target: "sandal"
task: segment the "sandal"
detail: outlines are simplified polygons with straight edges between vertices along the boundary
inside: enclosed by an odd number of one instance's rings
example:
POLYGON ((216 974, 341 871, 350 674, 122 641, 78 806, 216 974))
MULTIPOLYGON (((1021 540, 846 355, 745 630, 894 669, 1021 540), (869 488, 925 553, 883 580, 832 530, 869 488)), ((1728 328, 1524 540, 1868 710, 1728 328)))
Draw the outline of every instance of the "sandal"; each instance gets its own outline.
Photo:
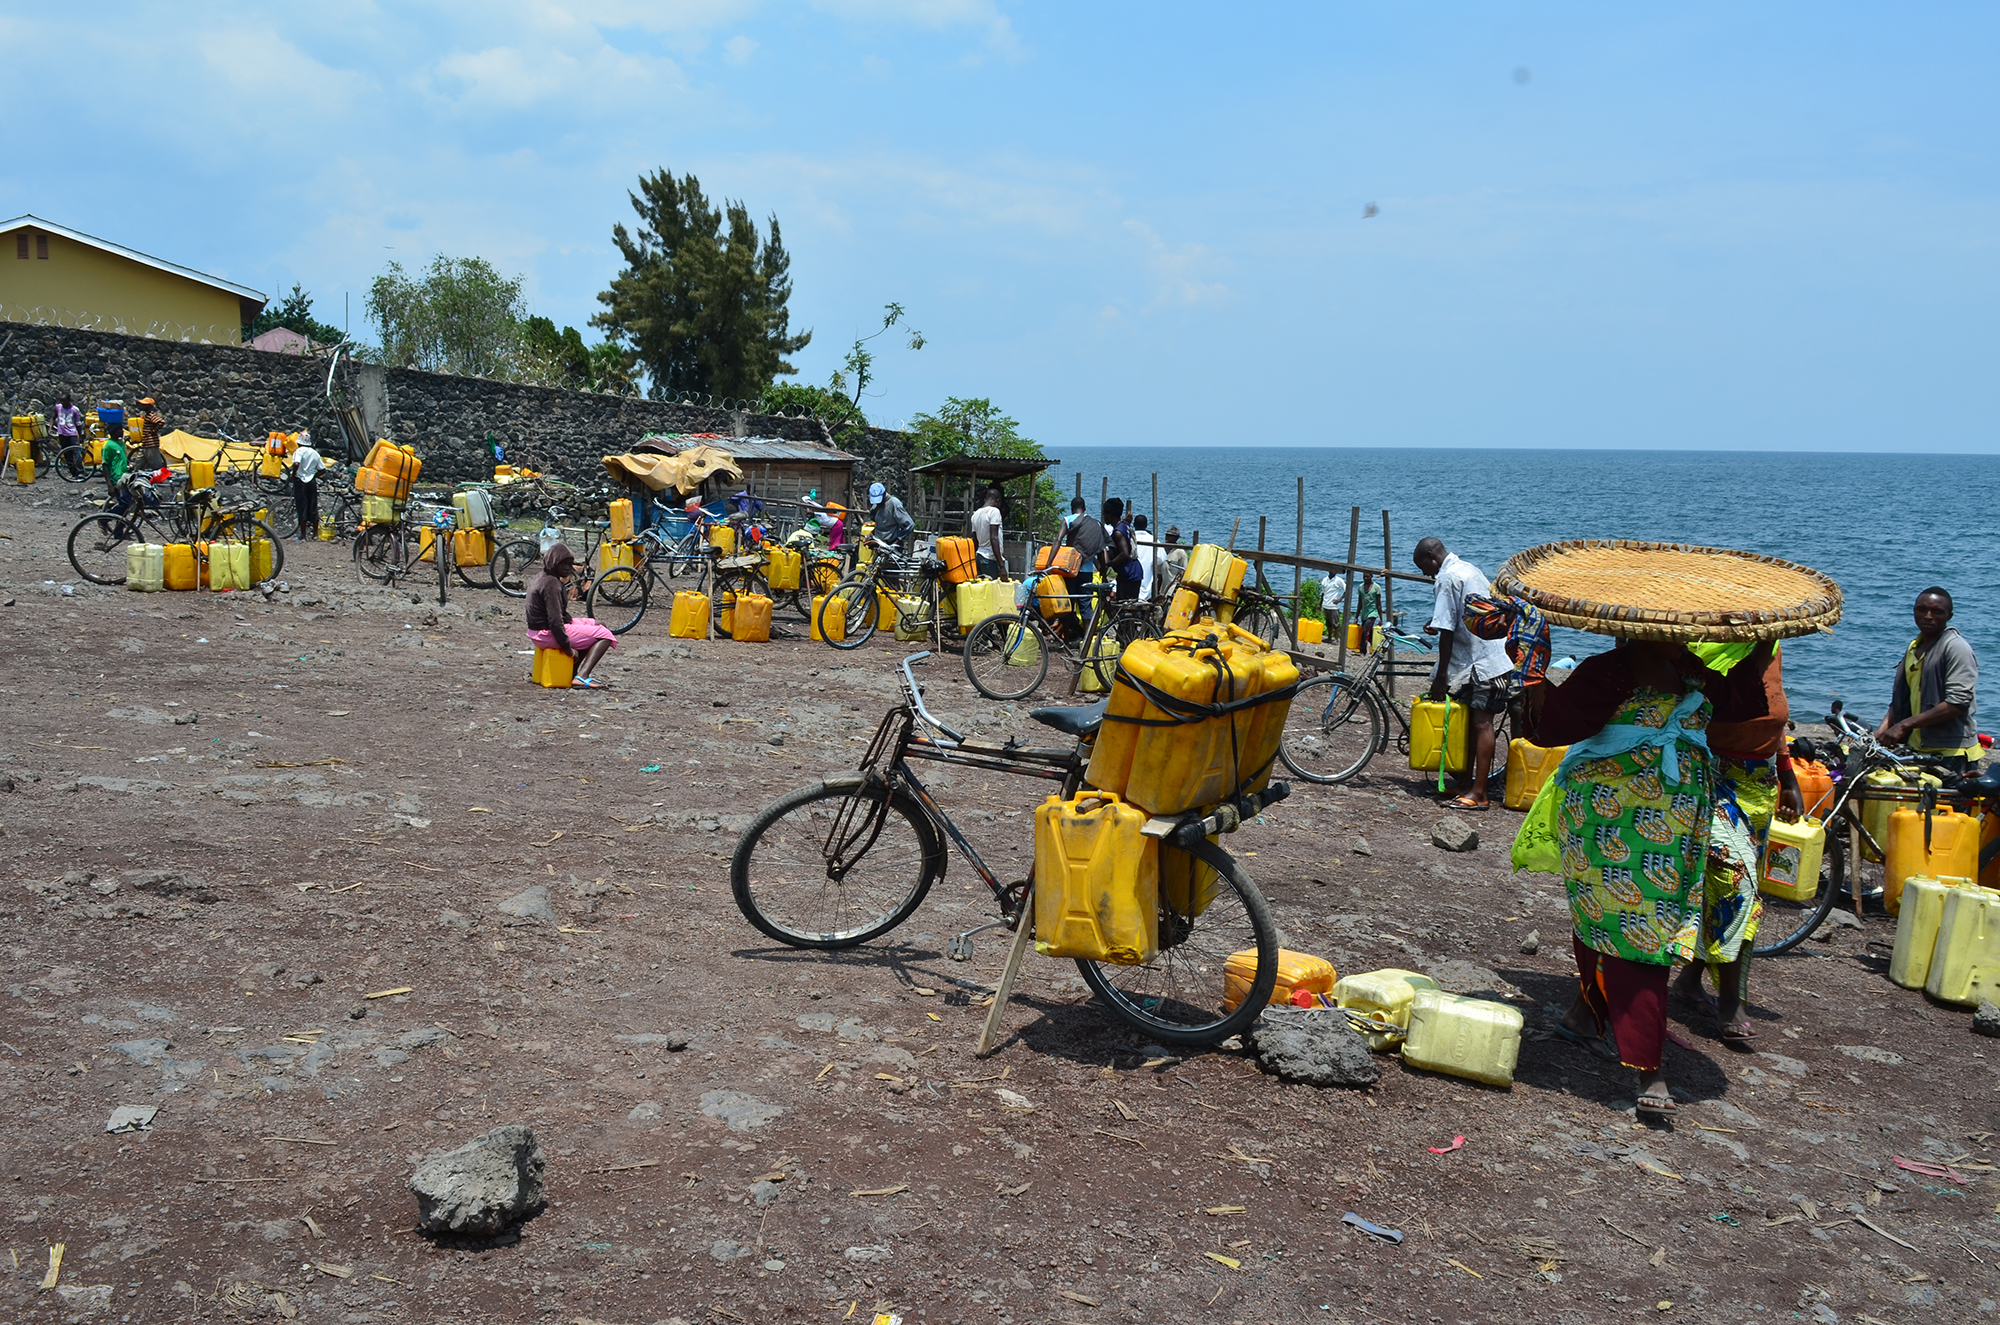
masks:
POLYGON ((1475 802, 1462 795, 1446 803, 1446 808, 1474 812, 1485 812, 1491 808, 1491 802, 1475 802))
POLYGON ((571 684, 571 688, 580 688, 593 689, 604 688, 604 683, 596 678, 592 677, 574 678, 571 684))
POLYGON ((1762 1037, 1753 1025, 1745 1023, 1739 1026, 1725 1025, 1718 1030, 1718 1037, 1723 1044, 1731 1048, 1746 1052, 1754 1052, 1753 1044, 1762 1037))
POLYGON ((1667 1116, 1677 1112, 1677 1105, 1670 1096, 1647 1095, 1643 1093, 1637 1096, 1635 1103, 1637 1114, 1659 1117, 1667 1116))

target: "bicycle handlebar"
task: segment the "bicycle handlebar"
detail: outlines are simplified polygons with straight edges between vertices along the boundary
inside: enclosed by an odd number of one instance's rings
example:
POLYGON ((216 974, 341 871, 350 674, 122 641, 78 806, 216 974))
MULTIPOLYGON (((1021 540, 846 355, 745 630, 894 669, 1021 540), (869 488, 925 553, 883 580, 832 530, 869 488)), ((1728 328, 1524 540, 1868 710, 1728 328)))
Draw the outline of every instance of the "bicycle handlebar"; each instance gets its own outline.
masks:
POLYGON ((948 736, 953 742, 961 743, 965 740, 964 736, 941 721, 928 711, 923 702, 921 688, 910 669, 911 663, 931 657, 931 651, 926 650, 906 657, 901 663, 901 667, 906 693, 911 701, 915 713, 928 725, 948 736))

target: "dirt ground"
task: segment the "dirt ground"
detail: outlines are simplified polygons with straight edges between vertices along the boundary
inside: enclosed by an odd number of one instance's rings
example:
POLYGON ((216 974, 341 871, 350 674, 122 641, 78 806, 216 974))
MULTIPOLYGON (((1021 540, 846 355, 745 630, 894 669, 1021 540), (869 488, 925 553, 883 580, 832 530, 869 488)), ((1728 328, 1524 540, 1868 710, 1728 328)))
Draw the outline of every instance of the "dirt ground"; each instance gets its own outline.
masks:
MULTIPOLYGON (((1972 1036, 1968 1015, 1886 981, 1887 922, 1873 918, 1755 971, 1760 1054, 1725 1050, 1705 1017, 1677 1012, 1668 1066, 1682 1110, 1664 1127, 1634 1121, 1632 1074, 1544 1036, 1575 978, 1560 884, 1505 869, 1515 816, 1484 815, 1478 850, 1450 856, 1428 841, 1439 810, 1414 777, 1381 765, 1365 785, 1300 790, 1228 843, 1262 883, 1288 941, 1350 972, 1397 965, 1516 1000, 1531 1028, 1511 1091, 1385 1064, 1379 1086, 1349 1093, 1282 1084, 1230 1050, 1173 1059, 1100 1012, 1071 966, 1031 956, 1002 1050, 982 1062, 971 1051, 1006 945, 989 933, 968 965, 944 958, 947 938, 989 914, 961 865, 901 932, 840 957, 772 947, 734 911, 725 872, 736 832, 774 795, 854 764, 893 692, 890 641, 844 655, 801 638, 762 645, 669 641, 662 612, 611 654, 601 694, 531 687, 517 602, 458 589, 445 607, 357 584, 342 545, 291 545, 284 594, 137 594, 82 585, 61 551, 76 495, 48 482, 0 493, 0 592, 8 660, 0 684, 1 1089, 6 1093, 0 1319, 617 1322, 929 1321, 1485 1322, 1490 1320, 1965 1321, 2000 1315, 1995 1043, 1972 1036), (504 1246, 441 1246, 417 1234, 407 1179, 417 1159, 511 1121, 533 1126, 549 1156, 549 1205, 504 1246), (157 1106, 150 1131, 106 1134, 121 1105, 157 1106), (1349 1210, 1407 1235, 1394 1246, 1342 1226, 1349 1210), (1956 1181, 1899 1169, 1894 1157, 1955 1164, 1956 1181), (56 1243, 66 1246, 57 1290, 39 1287, 56 1243)), ((1004 878, 1025 872, 1037 785, 959 772, 932 782, 1004 878)), ((1023 710, 982 701, 948 658, 927 671, 933 706, 990 734, 1025 728, 1023 710)))

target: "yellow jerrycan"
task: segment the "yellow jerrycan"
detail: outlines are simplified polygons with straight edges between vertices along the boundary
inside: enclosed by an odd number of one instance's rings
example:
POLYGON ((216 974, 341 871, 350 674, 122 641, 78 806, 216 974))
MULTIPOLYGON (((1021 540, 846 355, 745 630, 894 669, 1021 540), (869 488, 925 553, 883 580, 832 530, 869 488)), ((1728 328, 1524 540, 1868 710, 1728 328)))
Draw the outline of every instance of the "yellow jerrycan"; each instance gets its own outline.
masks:
POLYGON ((1898 919, 1889 970, 1891 981, 1908 989, 1923 989, 1927 983, 1945 902, 1951 890, 1950 886, 1935 878, 1916 876, 1905 880, 1901 910, 1898 919))
POLYGON ((1769 842, 1759 887, 1763 893, 1797 902, 1811 901, 1817 895, 1825 841, 1825 828, 1819 819, 1807 818, 1795 823, 1774 818, 1770 826, 1769 842))
POLYGON ((1391 1047, 1401 1039, 1403 1030, 1408 1027, 1411 1004, 1419 991, 1434 991, 1438 989, 1436 981, 1427 976, 1397 967, 1346 976, 1336 982, 1332 993, 1337 1007, 1353 1010, 1384 1028, 1382 1032, 1363 1032, 1370 1047, 1378 1051, 1391 1047))
POLYGON ((1519 1052, 1524 1019, 1520 1010, 1497 1002, 1475 999, 1431 989, 1415 992, 1410 1006, 1407 1037, 1402 1048, 1403 1061, 1414 1066, 1503 1087, 1511 1086, 1519 1052))
POLYGON ((1420 697, 1411 704, 1409 768, 1422 771, 1438 771, 1440 758, 1444 758, 1444 771, 1452 773, 1463 772, 1468 766, 1469 710, 1454 700, 1434 701, 1420 697))
POLYGON ((1925 841, 1925 815, 1917 808, 1900 805, 1889 815, 1884 864, 1884 906, 1891 916, 1898 914, 1905 880, 1911 877, 1976 877, 1978 873, 1979 823, 1975 816, 1958 813, 1948 807, 1939 807, 1930 818, 1928 850, 1925 841))
POLYGON ((818 595, 813 598, 810 625, 810 635, 813 640, 839 642, 845 639, 845 600, 827 595, 818 595))
POLYGON ((1051 795, 1035 813, 1035 930, 1037 951, 1044 955, 1141 965, 1157 956, 1159 897, 1157 842, 1140 834, 1148 816, 1116 795, 1085 789, 1068 800, 1051 795))
MULTIPOLYGON (((1275 981, 1269 1002, 1273 1005, 1291 1004, 1295 990, 1303 990, 1329 997, 1337 979, 1333 965, 1322 957, 1280 948, 1277 956, 1275 981)), ((1235 1010, 1249 994, 1258 973, 1258 954, 1255 948, 1232 953, 1225 961, 1224 1010, 1235 1010)))
POLYGON ((1527 810, 1544 784, 1559 765, 1569 747, 1541 747, 1517 736, 1509 743, 1504 785, 1503 804, 1509 810, 1527 810))
POLYGON ((1936 942, 1925 987, 1929 996, 1960 1005, 1975 1006, 1981 1001, 2000 1000, 2000 893, 1974 884, 1962 884, 1948 890, 1940 916, 1936 942))
POLYGON ((707 596, 693 591, 683 590, 675 593, 670 616, 670 637, 702 639, 707 638, 709 631, 710 602, 707 596))

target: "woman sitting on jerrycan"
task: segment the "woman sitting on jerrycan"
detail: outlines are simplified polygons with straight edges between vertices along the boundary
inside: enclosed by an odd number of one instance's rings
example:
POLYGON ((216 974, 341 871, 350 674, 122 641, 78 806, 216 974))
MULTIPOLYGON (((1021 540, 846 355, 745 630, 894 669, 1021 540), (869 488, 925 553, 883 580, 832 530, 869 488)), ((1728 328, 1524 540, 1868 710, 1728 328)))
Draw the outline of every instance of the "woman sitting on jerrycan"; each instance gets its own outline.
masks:
POLYGON ((568 579, 574 569, 573 552, 559 541, 543 555, 541 569, 525 589, 527 639, 538 648, 557 649, 571 657, 574 667, 573 688, 600 688, 605 684, 590 675, 605 653, 617 643, 612 631, 590 618, 571 618, 567 605, 573 589, 568 579))
POLYGON ((1513 847, 1514 867, 1561 874, 1571 903, 1580 990, 1556 1035, 1639 1071, 1638 1113, 1657 1117, 1676 1110, 1662 1071, 1669 976, 1685 921, 1701 914, 1701 887, 1709 852, 1714 795, 1712 761, 1705 737, 1712 710, 1701 686, 1712 674, 1679 642, 1624 640, 1612 651, 1586 660, 1547 700, 1539 733, 1542 741, 1572 747, 1531 808, 1513 847))

